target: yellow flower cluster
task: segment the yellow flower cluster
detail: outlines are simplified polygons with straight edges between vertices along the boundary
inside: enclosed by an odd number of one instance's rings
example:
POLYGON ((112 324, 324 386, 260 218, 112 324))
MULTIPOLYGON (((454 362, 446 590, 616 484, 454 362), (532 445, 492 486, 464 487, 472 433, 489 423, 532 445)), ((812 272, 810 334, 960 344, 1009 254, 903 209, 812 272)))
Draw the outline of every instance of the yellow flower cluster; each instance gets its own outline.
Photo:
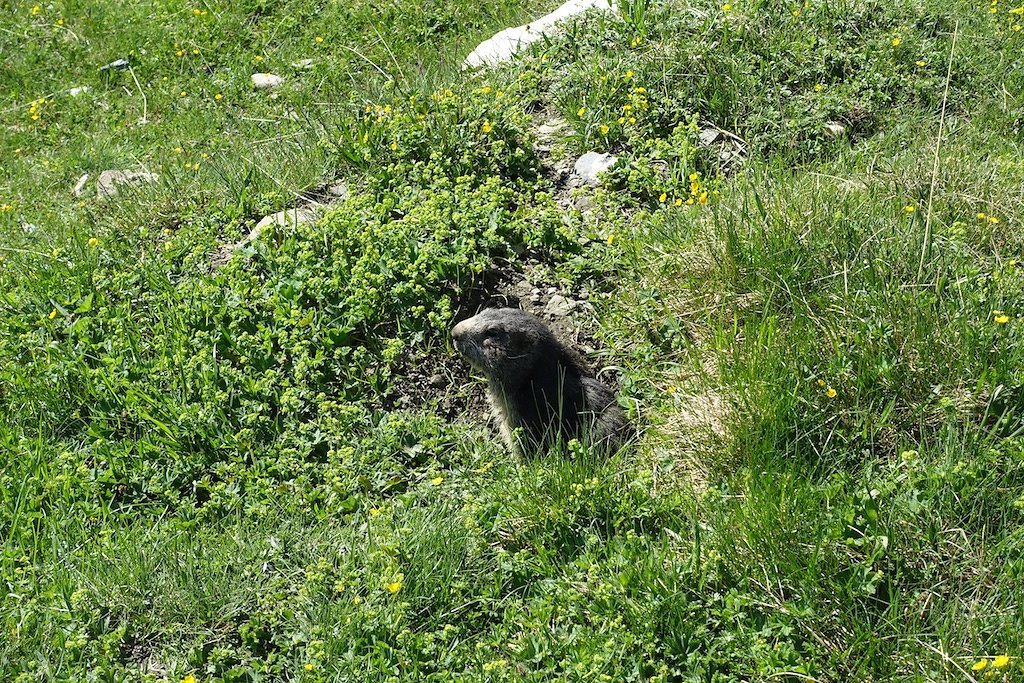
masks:
POLYGON ((824 379, 818 379, 817 384, 820 388, 825 389, 825 395, 830 399, 834 399, 837 395, 837 391, 832 387, 827 385, 824 379))
POLYGON ((983 658, 979 660, 971 667, 973 671, 978 672, 983 671, 991 665, 995 669, 1001 669, 1007 667, 1011 661, 1008 655, 1000 655, 990 661, 988 658, 983 658))
POLYGON ((983 212, 979 212, 977 215, 977 219, 980 221, 984 221, 994 225, 1000 223, 1000 219, 994 215, 988 215, 983 212))
POLYGON ((441 103, 447 100, 454 98, 454 93, 452 89, 449 88, 447 89, 435 91, 431 96, 431 99, 436 102, 441 103))
POLYGON ((32 121, 38 121, 40 118, 40 113, 43 107, 47 102, 46 98, 44 97, 31 101, 29 109, 29 115, 32 121))

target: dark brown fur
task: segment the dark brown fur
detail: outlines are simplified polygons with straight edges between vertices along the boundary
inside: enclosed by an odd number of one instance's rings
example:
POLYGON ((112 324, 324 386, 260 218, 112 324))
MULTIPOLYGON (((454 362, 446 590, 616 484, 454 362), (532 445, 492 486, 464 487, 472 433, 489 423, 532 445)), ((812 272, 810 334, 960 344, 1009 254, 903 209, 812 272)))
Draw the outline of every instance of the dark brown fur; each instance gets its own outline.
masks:
POLYGON ((560 342, 539 318, 518 309, 505 308, 486 310, 456 325, 452 332, 455 346, 474 368, 484 373, 488 381, 488 398, 504 439, 514 452, 545 451, 558 440, 578 439, 609 449, 618 448, 626 438, 628 423, 611 389, 596 380, 579 353, 560 342))

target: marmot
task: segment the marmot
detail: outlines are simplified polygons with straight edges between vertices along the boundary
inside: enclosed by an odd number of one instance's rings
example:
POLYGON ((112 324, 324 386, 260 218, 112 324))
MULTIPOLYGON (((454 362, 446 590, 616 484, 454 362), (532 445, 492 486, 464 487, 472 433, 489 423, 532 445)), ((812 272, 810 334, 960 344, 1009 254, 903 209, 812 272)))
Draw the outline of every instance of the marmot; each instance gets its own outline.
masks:
POLYGON ((488 382, 488 399, 504 440, 512 451, 520 455, 545 451, 556 442, 573 438, 611 450, 617 449, 627 438, 628 422, 612 390, 595 379, 579 352, 562 344, 538 317, 512 307, 485 310, 457 324, 452 331, 455 347, 474 368, 484 373, 488 382))

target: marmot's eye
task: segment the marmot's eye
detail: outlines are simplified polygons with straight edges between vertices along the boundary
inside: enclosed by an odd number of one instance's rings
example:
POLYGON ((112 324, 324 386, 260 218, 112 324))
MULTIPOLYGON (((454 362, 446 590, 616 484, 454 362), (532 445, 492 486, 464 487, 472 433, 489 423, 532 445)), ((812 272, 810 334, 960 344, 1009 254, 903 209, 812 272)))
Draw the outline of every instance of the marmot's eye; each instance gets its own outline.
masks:
POLYGON ((482 335, 482 339, 485 340, 493 339, 499 336, 499 331, 495 328, 489 328, 484 331, 482 335))

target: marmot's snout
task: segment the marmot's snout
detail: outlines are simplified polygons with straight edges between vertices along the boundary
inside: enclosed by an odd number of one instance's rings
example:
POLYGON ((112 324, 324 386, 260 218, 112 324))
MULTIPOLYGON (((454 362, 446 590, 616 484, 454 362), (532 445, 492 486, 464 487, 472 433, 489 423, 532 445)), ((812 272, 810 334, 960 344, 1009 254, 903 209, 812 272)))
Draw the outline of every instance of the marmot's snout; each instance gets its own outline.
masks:
POLYGON ((452 330, 453 343, 457 351, 479 370, 484 369, 485 364, 478 338, 480 336, 479 321, 475 318, 470 318, 457 324, 452 330))

